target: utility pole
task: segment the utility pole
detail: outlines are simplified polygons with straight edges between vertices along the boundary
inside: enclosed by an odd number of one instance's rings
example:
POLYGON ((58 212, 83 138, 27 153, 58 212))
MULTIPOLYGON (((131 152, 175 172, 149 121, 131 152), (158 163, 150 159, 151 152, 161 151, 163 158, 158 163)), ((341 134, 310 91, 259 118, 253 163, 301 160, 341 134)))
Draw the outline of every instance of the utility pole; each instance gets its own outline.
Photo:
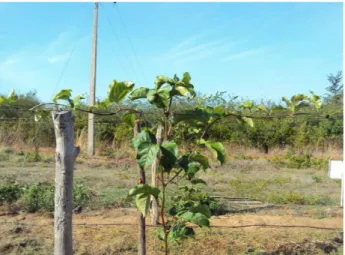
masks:
MULTIPOLYGON (((91 68, 90 90, 89 97, 89 105, 91 106, 95 105, 96 80, 96 70, 97 48, 97 40, 98 18, 98 3, 96 2, 94 6, 94 19, 93 30, 92 47, 91 68)), ((95 153, 95 133, 94 114, 90 113, 88 115, 88 155, 92 157, 95 153)))

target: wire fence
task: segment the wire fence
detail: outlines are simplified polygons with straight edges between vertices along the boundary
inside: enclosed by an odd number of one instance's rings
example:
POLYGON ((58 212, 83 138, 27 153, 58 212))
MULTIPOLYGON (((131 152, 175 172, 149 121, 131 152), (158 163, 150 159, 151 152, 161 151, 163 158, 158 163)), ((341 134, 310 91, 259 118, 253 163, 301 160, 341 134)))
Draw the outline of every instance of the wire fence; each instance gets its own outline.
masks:
MULTIPOLYGON (((343 228, 325 227, 316 226, 302 225, 285 225, 263 224, 249 224, 247 225, 230 226, 224 225, 210 225, 210 228, 222 228, 229 229, 246 228, 253 227, 274 228, 307 228, 311 229, 328 230, 338 230, 343 228)), ((97 226, 106 227, 127 226, 137 226, 137 224, 123 223, 74 223, 71 225, 75 226, 79 226, 92 227, 97 226)), ((3 222, 0 222, 0 225, 12 224, 13 225, 31 226, 36 227, 49 226, 53 226, 53 222, 49 224, 45 224, 27 223, 15 221, 7 221, 3 222)), ((156 225, 146 224, 147 228, 148 227, 156 228, 161 226, 160 225, 156 225)))

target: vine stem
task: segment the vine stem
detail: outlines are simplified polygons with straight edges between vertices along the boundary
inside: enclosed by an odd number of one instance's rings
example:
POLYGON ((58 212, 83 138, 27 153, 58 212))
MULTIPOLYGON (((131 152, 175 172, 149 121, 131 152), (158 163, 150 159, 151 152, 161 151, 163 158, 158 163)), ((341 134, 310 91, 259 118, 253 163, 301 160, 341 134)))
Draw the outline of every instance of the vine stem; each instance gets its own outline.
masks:
MULTIPOLYGON (((75 110, 87 113, 92 113, 96 115, 101 115, 106 116, 111 115, 115 115, 123 111, 127 111, 129 112, 141 114, 143 112, 130 108, 121 108, 113 112, 96 112, 91 110, 87 110, 79 108, 74 108, 74 110, 75 110)), ((42 103, 40 104, 35 106, 29 109, 29 111, 32 111, 36 109, 37 108, 47 105, 62 106, 66 107, 70 107, 69 105, 54 103, 42 103)))

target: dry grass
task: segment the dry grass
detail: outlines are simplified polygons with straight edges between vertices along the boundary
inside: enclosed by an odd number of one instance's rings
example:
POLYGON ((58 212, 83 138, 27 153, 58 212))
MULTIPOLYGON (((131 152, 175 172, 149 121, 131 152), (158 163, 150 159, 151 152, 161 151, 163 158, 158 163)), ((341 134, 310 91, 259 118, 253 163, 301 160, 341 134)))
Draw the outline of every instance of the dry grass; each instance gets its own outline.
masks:
MULTIPOLYGON (((265 200, 270 195, 282 192, 296 192, 306 197, 315 196, 327 196, 332 204, 322 205, 300 205, 288 204, 278 208, 258 211, 254 213, 241 213, 212 217, 211 224, 215 226, 220 225, 234 226, 250 224, 297 225, 342 228, 343 217, 342 208, 337 207, 340 197, 340 187, 337 181, 329 179, 326 171, 313 169, 289 169, 276 167, 264 158, 245 160, 234 159, 230 160, 223 166, 213 163, 213 169, 201 174, 201 178, 208 182, 207 190, 213 195, 233 197, 243 196, 265 200)), ((74 223, 136 223, 136 209, 115 208, 114 201, 120 201, 136 183, 137 176, 135 162, 129 158, 133 157, 133 151, 124 147, 114 156, 97 156, 92 159, 83 154, 78 159, 76 166, 75 179, 82 182, 102 199, 98 205, 103 205, 110 210, 103 209, 99 206, 91 206, 78 215, 74 215, 74 223)), ((306 238, 311 241, 325 241, 338 235, 338 230, 320 230, 304 228, 267 228, 252 227, 248 228, 226 229, 213 228, 209 229, 197 229, 197 234, 195 238, 184 242, 179 246, 172 247, 171 254, 244 254, 249 247, 270 251, 276 250, 280 245, 293 242, 302 242, 306 238)), ((137 254, 137 226, 115 226, 109 227, 91 226, 73 226, 75 254, 137 254)), ((17 226, 9 225, 1 225, 0 242, 0 254, 51 254, 53 245, 53 234, 52 225, 43 227, 25 226, 22 233, 14 233, 13 229, 17 226)), ((8 179, 15 179, 18 183, 54 182, 54 162, 27 163, 22 156, 10 152, 0 164, 0 186, 4 185, 8 179)), ((52 224, 52 219, 43 215, 22 213, 15 216, 0 216, 0 222, 7 221, 35 222, 39 224, 52 224)), ((160 254, 161 243, 154 235, 154 229, 148 228, 148 254, 160 254)), ((48 151, 43 157, 53 157, 48 151)), ((169 192, 175 192, 176 187, 172 186, 169 192)), ((233 208, 233 204, 228 204, 228 208, 233 208)), ((151 173, 146 173, 149 180, 151 173)), ((338 254, 343 254, 341 248, 338 254)))
MULTIPOLYGON (((269 228, 251 227, 249 228, 227 229, 212 228, 208 229, 197 229, 197 234, 195 238, 183 243, 179 246, 172 245, 171 254, 243 254, 249 246, 268 251, 276 250, 279 245, 289 242, 301 242, 305 239, 325 241, 335 237, 340 233, 336 230, 319 230, 303 228, 269 228)), ((73 230, 75 254, 137 254, 137 227, 133 226, 74 226, 73 230)), ((305 225, 334 228, 342 228, 342 217, 323 219, 314 219, 292 216, 275 216, 269 215, 261 216, 254 214, 242 214, 244 215, 224 216, 211 219, 211 225, 216 226, 220 225, 233 226, 252 224, 297 225, 305 225)), ((15 254, 19 254, 28 248, 32 249, 36 248, 35 254, 50 254, 52 250, 53 238, 52 225, 43 227, 23 226, 23 233, 13 233, 14 225, 3 225, 2 232, 0 236, 0 248, 4 254, 9 254, 3 249, 11 244, 18 244, 24 240, 36 240, 36 247, 26 247, 6 248, 15 254)), ((74 216, 74 223, 98 224, 103 223, 121 223, 136 224, 136 211, 131 209, 118 209, 93 212, 97 215, 83 214, 74 216)), ((1 221, 7 221, 35 222, 39 224, 51 224, 52 220, 39 215, 24 214, 12 217, 1 217, 1 221)), ((148 228, 147 239, 148 254, 163 254, 160 249, 161 243, 154 238, 154 228, 148 228)), ((148 217, 147 222, 151 221, 148 217)))

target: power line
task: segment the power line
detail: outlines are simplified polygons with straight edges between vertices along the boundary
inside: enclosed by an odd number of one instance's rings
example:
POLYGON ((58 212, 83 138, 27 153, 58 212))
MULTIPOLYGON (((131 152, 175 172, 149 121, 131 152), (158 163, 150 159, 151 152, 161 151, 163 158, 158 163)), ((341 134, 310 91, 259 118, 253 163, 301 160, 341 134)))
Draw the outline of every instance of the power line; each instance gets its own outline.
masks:
POLYGON ((72 49, 67 60, 68 61, 66 61, 59 78, 56 84, 55 89, 54 89, 51 97, 53 97, 53 96, 55 93, 62 79, 68 65, 70 61, 72 55, 75 50, 76 46, 79 41, 80 40, 77 40, 72 49))
MULTIPOLYGON (((108 12, 105 8, 104 9, 106 10, 106 14, 107 20, 120 46, 123 52, 125 52, 124 47, 123 47, 119 37, 118 36, 112 23, 109 17, 108 12)), ((130 60, 126 54, 126 57, 128 61, 129 65, 132 70, 134 74, 136 79, 140 82, 140 81, 139 77, 137 73, 133 67, 130 61, 130 60)))
POLYGON ((142 70, 143 70, 137 57, 137 54, 130 39, 130 37, 128 33, 123 19, 119 9, 115 3, 115 7, 119 15, 121 22, 122 25, 127 36, 127 38, 132 49, 133 50, 136 61, 141 71, 142 76, 144 77, 144 81, 145 81, 147 85, 148 83, 148 82, 144 73, 142 70))

